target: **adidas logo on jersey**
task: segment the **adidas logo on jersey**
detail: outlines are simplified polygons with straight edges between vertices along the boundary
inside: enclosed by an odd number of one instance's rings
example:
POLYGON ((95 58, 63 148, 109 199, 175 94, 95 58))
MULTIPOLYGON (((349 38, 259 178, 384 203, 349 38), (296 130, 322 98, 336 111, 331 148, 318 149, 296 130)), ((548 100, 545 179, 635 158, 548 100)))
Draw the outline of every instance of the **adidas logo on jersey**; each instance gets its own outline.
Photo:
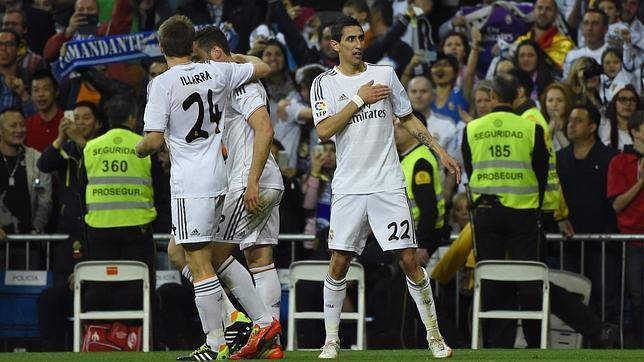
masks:
POLYGON ((200 234, 197 228, 195 228, 190 234, 190 236, 199 236, 200 234))
POLYGON ((343 93, 339 99, 339 101, 344 101, 348 100, 348 97, 344 94, 343 93))

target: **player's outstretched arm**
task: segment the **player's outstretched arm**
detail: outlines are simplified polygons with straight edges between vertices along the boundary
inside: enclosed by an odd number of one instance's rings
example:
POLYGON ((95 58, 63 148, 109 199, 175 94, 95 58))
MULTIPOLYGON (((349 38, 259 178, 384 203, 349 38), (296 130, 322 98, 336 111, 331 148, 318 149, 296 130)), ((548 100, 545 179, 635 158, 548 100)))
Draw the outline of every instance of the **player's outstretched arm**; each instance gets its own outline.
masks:
POLYGON ((267 76, 270 74, 271 70, 270 66, 263 61, 259 58, 251 55, 236 54, 232 53, 231 56, 234 62, 239 63, 249 63, 253 64, 254 68, 254 74, 251 80, 254 81, 267 76))
POLYGON ((372 104, 387 98, 390 94, 391 90, 387 85, 377 84, 372 80, 362 85, 354 98, 337 113, 322 120, 316 126, 316 130, 321 140, 326 141, 345 127, 353 115, 355 115, 364 104, 372 104))
POLYGON ((254 132, 253 156, 250 167, 246 191, 244 197, 245 208, 252 213, 260 212, 261 208, 259 194, 259 180, 265 166, 271 148, 274 132, 267 108, 264 106, 259 108, 249 116, 248 123, 254 132))
POLYGON ((149 131, 145 133, 143 139, 135 146, 136 153, 139 158, 143 158, 152 154, 158 151, 162 146, 164 142, 164 132, 149 131))
POLYGON ((455 174, 457 183, 460 183, 460 174, 461 174, 459 162, 447 153, 430 134, 427 128, 411 112, 410 114, 399 118, 403 126, 420 142, 434 151, 440 159, 442 164, 448 169, 451 174, 455 174))

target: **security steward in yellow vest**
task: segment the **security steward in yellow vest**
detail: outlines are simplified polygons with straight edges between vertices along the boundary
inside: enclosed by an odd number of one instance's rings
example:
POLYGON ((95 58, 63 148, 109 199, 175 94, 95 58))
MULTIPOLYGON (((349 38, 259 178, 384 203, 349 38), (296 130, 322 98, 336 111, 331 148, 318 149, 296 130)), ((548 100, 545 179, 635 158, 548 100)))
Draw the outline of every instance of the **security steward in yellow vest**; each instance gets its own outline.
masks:
MULTIPOLYGON (((88 260, 133 260, 145 262, 150 270, 151 284, 154 285, 154 266, 155 246, 150 225, 156 217, 152 179, 152 168, 150 156, 142 159, 136 157, 135 146, 142 137, 135 132, 137 107, 133 98, 122 95, 118 95, 111 98, 106 105, 109 124, 111 129, 103 135, 87 142, 83 151, 87 180, 85 195, 86 210, 85 221, 88 226, 88 260)), ((140 292, 140 284, 136 288, 113 288, 110 293, 111 302, 120 306, 135 307, 141 303, 140 292)), ((98 294, 91 298, 91 304, 98 303, 105 297, 105 291, 100 288, 91 288, 98 294)))
MULTIPOLYGON (((406 182, 406 193, 411 205, 418 246, 419 257, 422 264, 426 264, 429 258, 438 248, 442 234, 445 216, 445 202, 440 177, 440 169, 437 159, 430 149, 420 143, 396 120, 394 136, 402 168, 406 182)), ((414 111, 414 115, 426 125, 425 117, 419 112, 414 111)))
POLYGON ((515 112, 523 118, 539 124, 544 130, 544 136, 549 155, 549 162, 548 181, 544 195, 541 217, 542 245, 542 257, 545 257, 545 233, 561 231, 564 237, 572 236, 574 233, 572 226, 568 220, 568 208, 562 192, 556 166, 556 153, 553 145, 549 127, 547 122, 534 102, 528 96, 532 91, 534 86, 531 75, 518 68, 514 68, 508 72, 517 78, 519 84, 518 95, 514 103, 515 112))
MULTIPOLYGON (((507 74, 500 74, 493 79, 493 88, 490 95, 493 107, 492 112, 467 124, 463 134, 462 151, 474 208, 475 257, 480 260, 504 259, 508 257, 513 260, 539 260, 538 249, 538 213, 547 183, 549 155, 544 140, 544 131, 542 127, 515 114, 512 105, 517 95, 518 84, 516 78, 507 74)), ((487 282, 483 284, 482 303, 483 309, 517 309, 516 285, 507 283, 487 282)), ((486 320, 483 324, 484 347, 513 348, 516 330, 516 320, 486 320)), ((522 310, 540 310, 541 291, 538 283, 518 283, 518 298, 522 310)), ((537 348, 540 342, 539 323, 534 321, 523 321, 523 328, 529 348, 537 348)))

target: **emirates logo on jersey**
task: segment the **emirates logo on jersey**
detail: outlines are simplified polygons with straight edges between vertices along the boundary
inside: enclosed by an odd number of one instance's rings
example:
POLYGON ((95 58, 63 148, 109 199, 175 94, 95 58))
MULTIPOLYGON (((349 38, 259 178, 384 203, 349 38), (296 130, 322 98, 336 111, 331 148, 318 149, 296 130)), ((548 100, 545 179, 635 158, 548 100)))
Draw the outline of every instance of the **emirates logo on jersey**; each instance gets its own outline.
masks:
POLYGON ((360 110, 360 112, 354 115, 348 123, 349 124, 353 124, 362 122, 369 119, 384 118, 388 115, 384 109, 371 109, 372 105, 370 104, 365 104, 360 110))

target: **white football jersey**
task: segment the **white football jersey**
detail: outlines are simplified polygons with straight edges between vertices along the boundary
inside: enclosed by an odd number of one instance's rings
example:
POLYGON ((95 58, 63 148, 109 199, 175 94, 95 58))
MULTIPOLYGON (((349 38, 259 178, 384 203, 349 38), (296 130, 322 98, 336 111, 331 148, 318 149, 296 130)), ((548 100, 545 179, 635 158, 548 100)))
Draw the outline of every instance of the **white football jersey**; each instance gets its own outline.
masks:
POLYGON ((254 66, 249 64, 219 63, 209 62, 176 65, 154 79, 149 87, 148 98, 144 115, 145 131, 164 131, 166 144, 169 149, 171 165, 171 197, 176 198, 214 197, 225 194, 227 190, 227 175, 223 157, 220 149, 223 125, 223 113, 228 101, 230 93, 236 88, 250 80, 254 73, 254 66))
MULTIPOLYGON (((240 190, 247 186, 248 177, 253 157, 253 151, 255 136, 252 128, 247 121, 256 110, 263 106, 267 106, 268 98, 264 87, 258 82, 252 82, 240 86, 232 92, 224 113, 225 125, 223 137, 223 142, 228 151, 228 157, 226 161, 226 166, 228 174, 228 184, 229 192, 240 190)), ((284 188, 280 169, 270 152, 259 181, 260 187, 283 190, 284 188)))
POLYGON ((328 117, 340 112, 357 93, 359 87, 373 80, 375 84, 384 84, 390 87, 392 92, 388 98, 373 104, 365 104, 352 118, 343 129, 336 134, 336 146, 337 168, 332 181, 333 194, 362 194, 393 190, 406 187, 395 145, 393 125, 395 117, 406 116, 413 111, 406 92, 391 66, 366 64, 366 70, 360 74, 349 76, 342 74, 337 67, 319 75, 313 82, 311 92, 311 102, 315 125, 328 117))

